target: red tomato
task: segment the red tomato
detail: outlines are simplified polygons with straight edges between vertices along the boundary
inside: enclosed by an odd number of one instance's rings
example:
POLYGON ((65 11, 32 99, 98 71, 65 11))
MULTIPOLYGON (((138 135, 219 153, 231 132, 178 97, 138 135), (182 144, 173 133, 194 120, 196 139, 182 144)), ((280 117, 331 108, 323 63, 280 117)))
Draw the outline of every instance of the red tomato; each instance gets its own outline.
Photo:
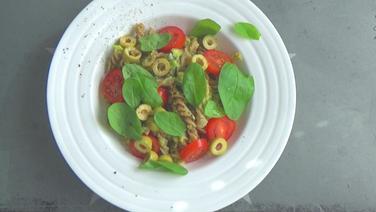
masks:
POLYGON ((115 69, 107 73, 107 74, 103 80, 101 86, 102 93, 106 100, 112 103, 124 102, 123 96, 122 94, 122 90, 124 79, 122 73, 120 69, 115 69))
POLYGON ((206 154, 209 148, 209 147, 208 143, 206 139, 198 139, 185 146, 180 152, 180 156, 182 160, 188 163, 197 160, 206 154))
MULTIPOLYGON (((146 156, 146 154, 144 154, 138 150, 135 146, 135 141, 131 141, 129 144, 129 149, 131 153, 131 154, 140 159, 144 159, 146 156)), ((158 154, 160 153, 160 147, 159 142, 157 138, 151 135, 148 135, 148 136, 152 141, 152 151, 153 151, 158 154)))
POLYGON ((225 63, 232 63, 232 60, 230 56, 223 52, 218 50, 209 50, 204 52, 204 56, 208 62, 208 66, 207 71, 211 74, 215 76, 219 76, 220 72, 222 68, 225 63))
POLYGON ((171 35, 172 37, 169 43, 164 47, 160 49, 161 52, 168 53, 174 48, 179 49, 183 48, 185 46, 186 38, 184 31, 179 28, 175 26, 169 26, 161 29, 159 31, 160 34, 167 33, 171 35))
POLYGON ((228 140, 232 135, 236 128, 236 122, 232 120, 231 120, 226 116, 222 118, 213 118, 209 120, 207 125, 206 128, 206 133, 209 141, 210 141, 216 138, 222 138, 226 140, 228 140))
POLYGON ((151 135, 148 136, 152 139, 152 150, 158 154, 160 153, 160 147, 159 142, 157 138, 151 135))
POLYGON ((160 97, 161 97, 163 101, 163 105, 166 106, 168 102, 169 94, 169 92, 167 88, 163 87, 158 87, 158 93, 160 97))

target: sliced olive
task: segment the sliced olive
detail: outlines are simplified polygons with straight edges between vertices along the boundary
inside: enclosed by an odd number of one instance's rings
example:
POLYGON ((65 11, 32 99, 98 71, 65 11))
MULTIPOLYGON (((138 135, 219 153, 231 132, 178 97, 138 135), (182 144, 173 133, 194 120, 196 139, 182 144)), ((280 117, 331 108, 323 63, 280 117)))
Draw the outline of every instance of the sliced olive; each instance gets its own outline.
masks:
POLYGON ((138 141, 135 142, 135 147, 140 153, 145 154, 150 152, 152 148, 152 139, 150 137, 146 136, 142 136, 142 139, 138 141))
POLYGON ((137 42, 136 40, 137 39, 131 36, 122 36, 119 41, 120 45, 124 48, 126 48, 135 47, 137 42))
POLYGON ((140 60, 142 56, 142 55, 141 51, 133 47, 129 48, 126 48, 124 51, 124 60, 128 63, 136 63, 140 62, 140 60))
POLYGON ((196 63, 200 65, 203 69, 204 70, 206 70, 208 67, 208 62, 204 56, 200 54, 196 54, 198 55, 194 55, 192 58, 192 63, 196 63))
POLYGON ((157 77, 163 77, 170 73, 171 67, 171 66, 169 62, 166 58, 158 58, 154 63, 152 69, 154 73, 157 77))
POLYGON ((228 145, 226 140, 222 138, 218 138, 214 140, 213 140, 210 146, 210 151, 212 155, 216 156, 220 156, 226 153, 228 145))

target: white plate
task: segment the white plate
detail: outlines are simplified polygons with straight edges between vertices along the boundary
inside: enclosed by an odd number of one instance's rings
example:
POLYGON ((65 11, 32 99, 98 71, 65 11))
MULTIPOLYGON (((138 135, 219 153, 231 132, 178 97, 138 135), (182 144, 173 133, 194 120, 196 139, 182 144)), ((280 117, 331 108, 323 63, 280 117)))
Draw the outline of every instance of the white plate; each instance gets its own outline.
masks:
POLYGON ((234 202, 248 193, 262 181, 278 160, 288 140, 294 119, 296 95, 293 69, 286 49, 278 33, 268 19, 254 4, 247 0, 190 0, 186 1, 166 0, 95 0, 83 10, 67 29, 55 53, 50 70, 48 85, 48 107, 50 120, 57 144, 69 165, 84 183, 103 198, 121 208, 134 211, 210 211, 222 208, 234 202), (129 31, 131 26, 138 22, 144 22, 156 28, 167 25, 176 25, 188 30, 196 19, 210 18, 218 22, 223 28, 220 36, 223 48, 227 51, 239 50, 245 56, 245 64, 243 68, 255 77, 256 90, 252 104, 239 124, 239 129, 228 153, 224 156, 215 160, 208 158, 188 166, 190 173, 183 178, 163 173, 141 171, 137 169, 138 163, 122 146, 119 138, 108 127, 106 120, 106 106, 99 96, 99 85, 104 72, 105 61, 116 39, 129 31), (262 40, 254 42, 238 38, 232 33, 231 26, 238 21, 248 21, 255 24, 262 33, 262 40))

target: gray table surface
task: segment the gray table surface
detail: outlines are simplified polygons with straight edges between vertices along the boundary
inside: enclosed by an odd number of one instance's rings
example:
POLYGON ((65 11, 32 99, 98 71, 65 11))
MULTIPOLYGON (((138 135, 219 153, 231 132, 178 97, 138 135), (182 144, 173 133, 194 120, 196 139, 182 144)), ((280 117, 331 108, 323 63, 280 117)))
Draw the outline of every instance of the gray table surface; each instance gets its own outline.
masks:
MULTIPOLYGON (((290 53, 295 71, 297 86, 297 112, 293 131, 286 149, 277 165, 261 184, 248 195, 222 211, 376 211, 376 30, 376 0, 253 0, 273 22, 283 38, 290 53)), ((46 81, 53 50, 66 27, 89 0, 0 0, 0 6, 0 186, 0 211, 122 211, 96 195, 81 182, 66 164, 55 143, 49 125, 46 109, 46 81)))

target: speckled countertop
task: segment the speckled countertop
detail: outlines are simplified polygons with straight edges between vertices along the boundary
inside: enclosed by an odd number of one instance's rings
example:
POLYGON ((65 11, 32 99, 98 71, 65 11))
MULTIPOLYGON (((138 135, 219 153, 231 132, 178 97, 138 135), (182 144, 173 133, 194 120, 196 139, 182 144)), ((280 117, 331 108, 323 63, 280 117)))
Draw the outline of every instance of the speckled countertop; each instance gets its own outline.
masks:
MULTIPOLYGON (((330 0, 254 0, 255 4, 261 8, 275 25, 285 42, 293 62, 297 84, 297 110, 294 128, 286 149, 280 160, 265 180, 253 192, 222 211, 376 211, 376 30, 376 0, 330 0)), ((45 97, 47 74, 53 51, 64 30, 77 13, 90 1, 88 0, 0 0, 0 17, 0 104, 0 211, 121 211, 94 194, 79 180, 67 165, 58 150, 49 127, 45 97)))

